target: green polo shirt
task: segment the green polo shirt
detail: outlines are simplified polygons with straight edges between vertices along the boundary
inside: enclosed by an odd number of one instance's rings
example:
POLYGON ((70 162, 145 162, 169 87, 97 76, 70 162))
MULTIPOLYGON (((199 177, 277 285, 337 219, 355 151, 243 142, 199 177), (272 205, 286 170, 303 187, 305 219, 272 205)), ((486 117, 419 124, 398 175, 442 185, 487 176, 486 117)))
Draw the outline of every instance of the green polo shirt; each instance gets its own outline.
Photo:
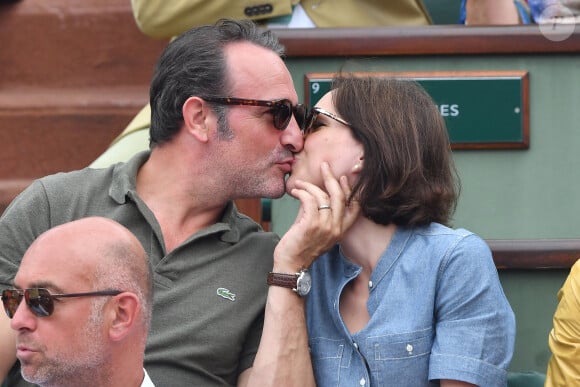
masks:
MULTIPOLYGON (((136 190, 136 172, 150 155, 144 151, 125 163, 120 163, 104 169, 87 169, 48 176, 35 181, 11 203, 0 220, 0 287, 10 287, 23 254, 35 238, 43 232, 62 223, 89 216, 104 216, 115 220, 129 228, 138 238, 149 255, 154 274, 154 304, 153 317, 145 357, 145 367, 156 386, 216 386, 235 385, 239 373, 252 365, 260 340, 267 289, 265 278, 272 267, 273 250, 279 238, 273 233, 264 232, 261 227, 248 217, 239 213, 232 202, 228 203, 219 222, 190 236, 185 242, 170 253, 166 253, 160 227, 152 212, 138 196, 136 190)), ((18 370, 14 367, 7 382, 9 386, 24 386, 29 385, 21 379, 18 370)))

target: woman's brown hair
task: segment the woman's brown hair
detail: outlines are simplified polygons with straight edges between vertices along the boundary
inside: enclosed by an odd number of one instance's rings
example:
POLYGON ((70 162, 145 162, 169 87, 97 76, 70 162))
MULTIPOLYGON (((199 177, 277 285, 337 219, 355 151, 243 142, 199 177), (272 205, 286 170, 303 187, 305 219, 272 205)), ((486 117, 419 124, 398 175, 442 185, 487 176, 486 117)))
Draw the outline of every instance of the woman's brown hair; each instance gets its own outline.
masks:
POLYGON ((418 226, 436 222, 448 225, 455 209, 460 187, 452 157, 446 125, 432 99, 422 87, 414 81, 366 76, 342 75, 333 80, 333 103, 340 116, 350 123, 353 135, 364 146, 364 164, 358 181, 353 187, 352 198, 359 200, 364 215, 379 224, 395 224, 401 226, 418 226))

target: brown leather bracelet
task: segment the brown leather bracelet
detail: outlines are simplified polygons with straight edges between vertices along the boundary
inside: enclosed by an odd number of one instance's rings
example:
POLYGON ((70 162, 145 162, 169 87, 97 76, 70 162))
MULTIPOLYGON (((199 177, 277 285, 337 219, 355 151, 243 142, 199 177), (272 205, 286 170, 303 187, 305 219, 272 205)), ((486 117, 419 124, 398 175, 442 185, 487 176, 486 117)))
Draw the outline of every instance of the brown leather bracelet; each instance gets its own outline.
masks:
POLYGON ((298 276, 297 274, 289 274, 269 272, 267 278, 267 284, 270 285, 279 286, 294 289, 296 288, 298 276))
POLYGON ((267 279, 267 284, 272 285, 289 288, 293 290, 297 294, 301 297, 305 296, 310 292, 311 286, 311 278, 309 273, 307 269, 303 269, 299 272, 294 274, 279 273, 269 272, 267 279))

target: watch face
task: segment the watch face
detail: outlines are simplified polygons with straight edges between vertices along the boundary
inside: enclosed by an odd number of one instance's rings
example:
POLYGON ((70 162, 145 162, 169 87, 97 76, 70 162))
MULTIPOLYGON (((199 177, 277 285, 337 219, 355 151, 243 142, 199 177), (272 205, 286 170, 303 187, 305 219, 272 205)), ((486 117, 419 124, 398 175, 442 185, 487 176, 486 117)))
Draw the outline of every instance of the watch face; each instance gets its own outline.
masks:
POLYGON ((300 272, 300 275, 297 280, 296 286, 296 290, 297 294, 301 296, 305 296, 310 292, 311 286, 311 277, 309 272, 305 270, 300 272))

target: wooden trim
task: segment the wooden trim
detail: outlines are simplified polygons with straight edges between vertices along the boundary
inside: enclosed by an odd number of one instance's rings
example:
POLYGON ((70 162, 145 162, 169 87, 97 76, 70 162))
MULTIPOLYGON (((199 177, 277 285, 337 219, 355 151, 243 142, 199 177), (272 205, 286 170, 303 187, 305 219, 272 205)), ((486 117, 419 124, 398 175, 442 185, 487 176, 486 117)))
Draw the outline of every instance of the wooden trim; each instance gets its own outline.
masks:
POLYGON ((495 264, 498 269, 569 269, 580 257, 580 239, 533 239, 529 240, 486 240, 492 251, 493 257, 495 264))
POLYGON ((443 26, 351 28, 285 29, 274 30, 285 47, 288 58, 301 57, 379 56, 448 55, 480 55, 501 54, 514 55, 551 53, 580 53, 580 28, 577 27, 572 35, 563 41, 555 42, 545 37, 541 32, 538 25, 514 26, 478 26, 447 25, 443 26))

